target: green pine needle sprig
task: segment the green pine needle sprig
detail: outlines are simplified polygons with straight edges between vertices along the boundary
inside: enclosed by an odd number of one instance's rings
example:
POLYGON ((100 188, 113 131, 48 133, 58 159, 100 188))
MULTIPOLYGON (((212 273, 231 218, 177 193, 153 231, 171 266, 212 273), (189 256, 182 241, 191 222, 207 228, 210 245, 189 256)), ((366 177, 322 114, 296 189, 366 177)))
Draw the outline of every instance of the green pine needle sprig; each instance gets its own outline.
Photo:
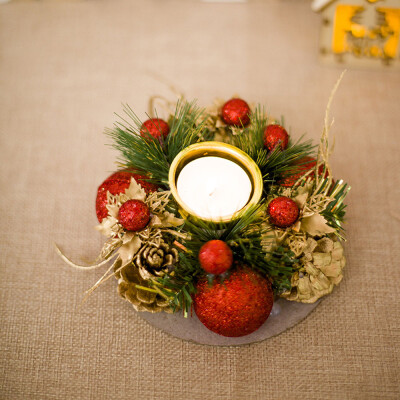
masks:
MULTIPOLYGON (((190 268, 197 268, 197 277, 204 275, 204 271, 199 267, 198 256, 201 247, 207 242, 211 240, 220 240, 224 241, 231 247, 235 260, 242 264, 247 265, 271 279, 275 291, 280 292, 290 288, 290 279, 294 271, 294 265, 298 260, 294 259, 294 254, 288 249, 280 247, 266 254, 262 246, 262 239, 269 229, 263 222, 265 205, 261 204, 252 207, 248 210, 240 217, 227 223, 223 223, 209 222, 192 217, 188 217, 185 221, 184 230, 190 234, 191 239, 184 243, 188 251, 184 255, 185 262, 194 264, 190 268)), ((187 273, 188 265, 182 270, 178 270, 174 271, 174 279, 182 283, 187 276, 180 276, 181 272, 187 273)))
POLYGON ((159 278, 157 283, 160 289, 169 300, 172 308, 174 312, 179 309, 182 309, 185 317, 187 317, 192 307, 192 297, 196 292, 195 286, 198 279, 206 274, 200 266, 194 255, 180 252, 179 257, 179 261, 174 270, 173 273, 164 275, 162 278, 159 278))
POLYGON ((304 134, 297 142, 293 143, 289 140, 288 146, 285 150, 281 150, 280 146, 278 146, 268 154, 266 161, 261 168, 261 171, 263 175, 265 184, 268 186, 274 184, 283 179, 289 178, 299 172, 299 168, 304 162, 304 157, 315 157, 315 150, 316 146, 312 144, 312 140, 303 141, 304 134))
POLYGON ((261 168, 265 165, 268 153, 264 146, 264 131, 267 124, 267 118, 264 109, 258 106, 250 117, 250 123, 243 133, 232 137, 232 144, 248 154, 255 162, 261 168))
POLYGON ((155 139, 145 132, 142 137, 140 133, 142 126, 142 122, 129 105, 125 105, 123 110, 124 116, 117 115, 120 120, 114 124, 114 128, 104 131, 113 141, 113 147, 117 149, 120 153, 119 159, 121 166, 127 169, 149 175, 148 181, 163 186, 168 186, 168 176, 170 165, 177 154, 186 147, 192 144, 210 139, 210 134, 205 129, 205 124, 207 117, 203 109, 199 108, 193 100, 193 102, 179 101, 176 107, 175 114, 169 119, 170 131, 166 139, 155 139))
POLYGON ((329 225, 334 228, 336 233, 340 238, 344 240, 344 231, 343 224, 345 216, 346 210, 346 205, 344 204, 344 200, 351 188, 345 183, 341 180, 334 183, 329 190, 329 196, 333 198, 333 199, 321 213, 321 214, 326 220, 329 225))
POLYGON ((211 140, 213 135, 209 131, 204 128, 207 121, 208 117, 204 109, 202 109, 197 106, 195 101, 190 102, 183 101, 179 101, 176 107, 175 114, 169 120, 170 131, 165 142, 165 149, 169 163, 171 163, 180 151, 191 145, 199 142, 211 140))
MULTIPOLYGON (((295 270, 295 265, 298 261, 291 250, 282 246, 277 247, 265 254, 262 244, 262 237, 260 232, 250 232, 245 237, 238 235, 233 239, 228 242, 232 249, 234 254, 234 258, 242 261, 262 274, 262 276, 266 276, 271 280, 275 292, 280 293, 291 288, 290 279, 295 270)), ((265 235, 267 231, 261 232, 265 235)))
MULTIPOLYGON (((248 127, 240 134, 232 137, 232 144, 244 151, 254 160, 259 167, 262 173, 267 186, 275 183, 284 178, 288 178, 298 172, 299 166, 305 157, 315 157, 315 152, 316 146, 313 145, 311 140, 303 141, 304 134, 295 144, 290 139, 288 146, 285 150, 281 150, 280 146, 276 146, 272 151, 268 151, 264 145, 264 131, 267 124, 267 117, 264 109, 259 106, 255 110, 251 115, 251 121, 248 127)), ((280 125, 284 127, 284 119, 282 116, 280 125)))

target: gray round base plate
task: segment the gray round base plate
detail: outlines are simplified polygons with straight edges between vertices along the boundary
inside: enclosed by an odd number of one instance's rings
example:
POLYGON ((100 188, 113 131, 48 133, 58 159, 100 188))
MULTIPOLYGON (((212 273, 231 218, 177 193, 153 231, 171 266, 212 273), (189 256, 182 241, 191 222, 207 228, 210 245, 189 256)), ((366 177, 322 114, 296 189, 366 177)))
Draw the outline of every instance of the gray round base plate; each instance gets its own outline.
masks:
POLYGON ((319 303, 307 304, 292 302, 280 298, 275 302, 268 320, 256 331, 248 335, 241 337, 225 337, 214 333, 206 328, 199 320, 193 311, 193 317, 184 318, 182 313, 178 312, 174 314, 160 313, 153 314, 146 312, 140 312, 139 315, 153 326, 173 336, 186 340, 201 344, 220 346, 242 345, 262 341, 283 332, 287 329, 295 325, 306 317, 319 303))

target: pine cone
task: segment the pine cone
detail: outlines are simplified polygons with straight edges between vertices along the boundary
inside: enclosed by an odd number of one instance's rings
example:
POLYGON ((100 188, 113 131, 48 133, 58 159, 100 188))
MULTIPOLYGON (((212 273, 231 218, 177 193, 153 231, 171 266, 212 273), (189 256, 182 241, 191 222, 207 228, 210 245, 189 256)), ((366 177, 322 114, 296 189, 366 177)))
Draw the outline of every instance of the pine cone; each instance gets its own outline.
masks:
MULTIPOLYGON (((168 300, 158 293, 139 288, 136 286, 149 287, 148 282, 141 277, 137 266, 132 263, 127 265, 115 274, 118 280, 118 292, 121 297, 130 302, 136 311, 145 311, 153 313, 164 311, 171 314, 173 311, 168 300)), ((114 268, 116 272, 121 265, 117 263, 114 268)))
POLYGON ((166 273, 171 271, 178 260, 178 251, 170 244, 161 239, 156 243, 148 243, 141 248, 138 253, 133 262, 137 266, 139 273, 144 280, 153 279, 161 277, 166 273))
POLYGON ((292 287, 290 291, 285 292, 280 296, 288 300, 307 303, 313 303, 322 297, 332 292, 334 286, 339 284, 343 277, 342 271, 345 265, 345 259, 342 245, 338 242, 336 238, 325 237, 316 241, 310 238, 307 241, 307 245, 304 251, 304 255, 301 259, 301 268, 293 274, 291 281, 292 287))
MULTIPOLYGON (((178 260, 178 251, 173 247, 161 238, 159 238, 156 243, 150 243, 144 244, 135 257, 132 263, 127 265, 115 274, 118 280, 118 292, 123 298, 131 303, 136 311, 145 311, 153 313, 164 311, 171 314, 173 311, 168 300, 158 293, 154 292, 148 281, 163 276, 166 272, 170 272, 174 265, 178 260), (151 289, 151 291, 136 287, 137 285, 151 289)), ((117 263, 114 268, 116 272, 121 265, 117 263)))

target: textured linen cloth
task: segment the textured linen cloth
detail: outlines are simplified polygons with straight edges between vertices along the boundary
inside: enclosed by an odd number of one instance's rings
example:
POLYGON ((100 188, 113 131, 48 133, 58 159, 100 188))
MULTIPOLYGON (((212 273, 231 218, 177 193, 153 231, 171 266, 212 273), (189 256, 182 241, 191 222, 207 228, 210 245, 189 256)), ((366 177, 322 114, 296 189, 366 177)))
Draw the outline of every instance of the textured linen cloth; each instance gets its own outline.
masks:
POLYGON ((52 242, 57 242, 75 261, 95 259, 104 239, 92 229, 97 222, 94 209, 96 188, 115 167, 117 152, 103 144, 109 141, 102 133, 104 127, 110 127, 125 101, 144 119, 148 100, 152 94, 172 95, 164 82, 172 83, 190 99, 197 98, 201 106, 211 103, 215 97, 229 98, 236 93, 250 102, 261 102, 276 117, 283 115, 294 139, 305 133, 317 141, 322 128, 326 102, 342 68, 325 68, 318 63, 318 36, 321 17, 311 11, 309 0, 251 1, 240 4, 207 3, 198 1, 151 0, 15 1, 0 5, 0 213, 0 399, 302 399, 398 399, 400 395, 400 303, 398 299, 400 246, 400 74, 386 70, 348 71, 336 95, 332 109, 336 147, 332 160, 333 173, 351 184, 348 206, 345 280, 302 323, 276 337, 260 343, 238 347, 211 347, 185 342, 153 328, 116 295, 116 282, 110 279, 80 308, 83 292, 95 283, 103 271, 80 272, 68 267, 56 256, 52 242))

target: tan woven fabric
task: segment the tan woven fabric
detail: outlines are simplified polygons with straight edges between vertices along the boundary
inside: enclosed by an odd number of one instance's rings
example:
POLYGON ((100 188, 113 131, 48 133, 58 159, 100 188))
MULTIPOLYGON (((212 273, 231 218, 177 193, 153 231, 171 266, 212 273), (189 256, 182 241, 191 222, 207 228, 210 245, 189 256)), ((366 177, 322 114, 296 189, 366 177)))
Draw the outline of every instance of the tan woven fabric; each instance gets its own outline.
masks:
POLYGON ((108 281, 79 309, 83 291, 96 282, 101 271, 79 272, 68 267, 55 255, 53 240, 76 260, 95 258, 103 239, 92 228, 96 223, 94 199, 97 186, 113 168, 117 154, 104 144, 103 127, 111 125, 122 100, 128 102, 143 118, 149 95, 169 93, 160 80, 166 79, 205 106, 217 96, 226 98, 237 92, 250 101, 262 102, 273 115, 284 115, 294 137, 306 132, 316 140, 323 124, 325 105, 341 69, 321 67, 317 61, 317 45, 320 17, 311 12, 309 0, 250 1, 246 4, 216 4, 197 1, 114 0, 58 1, 15 1, 0 5, 0 157, 1 161, 0 300, 0 399, 287 399, 398 399, 400 395, 400 303, 398 299, 400 275, 400 115, 399 110, 400 74, 383 71, 348 71, 336 96, 332 111, 335 117, 336 149, 332 162, 335 174, 349 182, 353 188, 349 197, 347 259, 344 282, 303 322, 279 336, 259 344, 228 348, 194 345, 169 336, 148 325, 116 293, 116 281, 108 281))

